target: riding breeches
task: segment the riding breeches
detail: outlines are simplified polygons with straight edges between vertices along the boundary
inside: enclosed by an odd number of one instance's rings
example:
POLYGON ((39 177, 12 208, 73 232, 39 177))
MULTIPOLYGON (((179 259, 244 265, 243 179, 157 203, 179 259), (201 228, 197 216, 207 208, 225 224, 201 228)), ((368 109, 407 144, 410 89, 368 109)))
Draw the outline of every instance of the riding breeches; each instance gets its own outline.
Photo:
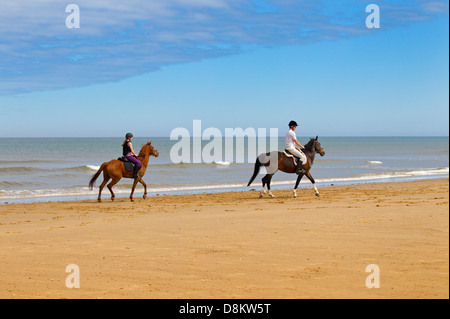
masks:
POLYGON ((297 149, 296 148, 292 148, 287 150, 296 157, 300 158, 304 165, 307 161, 307 158, 305 154, 297 149))
POLYGON ((137 158, 134 156, 126 156, 127 159, 138 167, 142 167, 142 165, 138 158, 137 158))

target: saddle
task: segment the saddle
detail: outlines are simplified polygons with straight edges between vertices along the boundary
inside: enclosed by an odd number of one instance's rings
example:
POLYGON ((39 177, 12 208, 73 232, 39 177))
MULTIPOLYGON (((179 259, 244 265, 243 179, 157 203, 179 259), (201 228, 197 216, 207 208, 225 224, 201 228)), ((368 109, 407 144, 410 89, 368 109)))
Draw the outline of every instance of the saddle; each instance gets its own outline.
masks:
MULTIPOLYGON (((291 153, 289 150, 285 150, 284 153, 285 156, 289 158, 292 158, 295 166, 297 166, 298 162, 301 159, 297 157, 292 154, 291 153)), ((302 163, 305 164, 307 163, 302 163)))
POLYGON ((289 152, 289 150, 285 150, 284 153, 285 156, 289 158, 292 158, 293 160, 294 166, 297 166, 297 163, 299 159, 300 158, 296 157, 289 152))
POLYGON ((134 172, 135 164, 131 162, 126 158, 123 156, 121 157, 119 157, 118 160, 123 162, 125 169, 128 172, 134 172))

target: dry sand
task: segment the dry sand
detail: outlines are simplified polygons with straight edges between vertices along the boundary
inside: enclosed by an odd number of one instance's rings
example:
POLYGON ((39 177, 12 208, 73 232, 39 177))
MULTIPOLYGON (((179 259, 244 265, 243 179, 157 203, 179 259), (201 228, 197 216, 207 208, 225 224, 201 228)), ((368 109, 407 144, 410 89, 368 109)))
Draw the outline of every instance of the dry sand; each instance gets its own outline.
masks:
POLYGON ((292 198, 291 191, 274 191, 277 199, 258 198, 259 191, 214 194, 139 198, 133 203, 125 199, 98 203, 94 200, 74 202, 0 205, 0 298, 296 298, 449 298, 449 181, 444 179, 417 182, 337 186, 321 189, 321 198, 315 197, 312 189, 300 189, 298 199, 292 198), (366 284, 366 265, 377 264, 380 270, 380 288, 367 289, 366 284), (66 267, 75 263, 80 269, 80 289, 66 288, 66 267))

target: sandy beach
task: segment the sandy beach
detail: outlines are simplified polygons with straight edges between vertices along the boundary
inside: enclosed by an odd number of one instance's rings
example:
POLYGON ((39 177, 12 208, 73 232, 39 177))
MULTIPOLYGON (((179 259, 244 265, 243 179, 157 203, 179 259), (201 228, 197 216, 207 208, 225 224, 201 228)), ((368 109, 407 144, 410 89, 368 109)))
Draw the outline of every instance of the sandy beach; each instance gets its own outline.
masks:
POLYGON ((94 199, 85 201, 6 205, 0 205, 0 298, 261 298, 449 298, 449 180, 441 179, 414 182, 336 186, 320 189, 321 197, 315 197, 312 189, 299 189, 297 199, 292 198, 291 191, 274 191, 276 198, 259 198, 259 187, 245 192, 139 198, 133 203, 124 198, 111 202, 105 195, 102 204, 94 199), (66 288, 66 266, 76 264, 80 271, 80 288, 66 288), (366 266, 376 264, 380 271, 380 288, 366 288, 366 266))

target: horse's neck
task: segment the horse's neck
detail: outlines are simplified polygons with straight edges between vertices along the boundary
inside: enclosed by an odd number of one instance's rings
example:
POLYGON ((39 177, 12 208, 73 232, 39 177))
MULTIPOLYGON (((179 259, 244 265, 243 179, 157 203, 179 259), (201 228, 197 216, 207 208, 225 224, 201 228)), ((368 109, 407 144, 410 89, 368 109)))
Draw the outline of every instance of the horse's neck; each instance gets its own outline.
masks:
POLYGON ((143 153, 145 154, 140 154, 138 157, 140 161, 143 166, 143 167, 147 167, 149 160, 149 154, 147 154, 143 153))
POLYGON ((309 157, 311 161, 311 165, 313 164, 315 157, 315 146, 314 144, 311 150, 307 150, 306 152, 309 157))

